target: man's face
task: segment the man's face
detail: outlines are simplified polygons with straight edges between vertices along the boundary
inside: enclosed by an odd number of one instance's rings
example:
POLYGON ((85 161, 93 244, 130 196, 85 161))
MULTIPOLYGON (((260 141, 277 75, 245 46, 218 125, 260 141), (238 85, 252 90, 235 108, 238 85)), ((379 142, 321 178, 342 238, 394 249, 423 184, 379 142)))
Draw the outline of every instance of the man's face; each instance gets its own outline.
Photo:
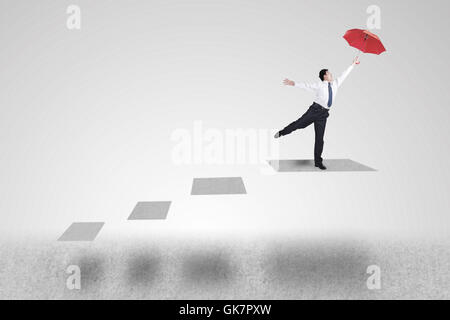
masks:
POLYGON ((333 76, 328 70, 324 76, 324 81, 332 82, 333 80, 333 76))

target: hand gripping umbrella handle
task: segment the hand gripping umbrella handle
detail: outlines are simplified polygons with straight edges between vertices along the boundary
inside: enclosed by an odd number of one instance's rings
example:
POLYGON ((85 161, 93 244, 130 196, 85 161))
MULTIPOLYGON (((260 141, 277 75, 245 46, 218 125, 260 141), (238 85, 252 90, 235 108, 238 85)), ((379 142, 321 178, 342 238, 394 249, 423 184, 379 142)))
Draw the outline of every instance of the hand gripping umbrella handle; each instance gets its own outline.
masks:
MULTIPOLYGON (((359 59, 360 54, 362 51, 358 49, 357 50, 357 54, 356 58, 359 59)), ((359 61, 355 64, 359 64, 360 62, 359 61)))

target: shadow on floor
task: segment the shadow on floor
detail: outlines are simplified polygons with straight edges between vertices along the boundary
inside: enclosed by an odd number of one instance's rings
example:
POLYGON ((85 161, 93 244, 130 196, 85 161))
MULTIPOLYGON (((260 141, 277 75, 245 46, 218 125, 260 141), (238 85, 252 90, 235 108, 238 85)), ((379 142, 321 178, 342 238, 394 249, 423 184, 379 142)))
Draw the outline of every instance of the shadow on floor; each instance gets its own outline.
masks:
POLYGON ((337 290, 349 294, 353 292, 362 290, 367 291, 366 280, 369 275, 366 273, 367 267, 375 263, 371 259, 369 250, 358 245, 354 246, 350 244, 339 244, 327 243, 300 242, 296 243, 283 244, 278 247, 272 247, 263 260, 264 268, 264 275, 265 279, 275 286, 279 286, 287 288, 298 288, 299 291, 306 290, 312 293, 326 290, 330 291, 337 290))
POLYGON ((161 270, 161 257, 158 253, 149 252, 147 253, 138 253, 133 255, 129 257, 127 262, 125 278, 127 283, 131 286, 143 286, 145 287, 150 286, 157 280, 161 270))
POLYGON ((81 278, 81 288, 84 290, 95 290, 99 288, 101 283, 105 280, 106 274, 106 259, 102 256, 95 255, 84 255, 75 260, 75 262, 71 265, 76 265, 80 268, 81 278))
POLYGON ((69 264, 78 264, 81 270, 82 292, 73 292, 67 297, 77 297, 80 293, 97 298, 112 297, 162 298, 163 297, 222 298, 226 297, 240 299, 255 297, 264 298, 359 298, 368 296, 369 292, 366 285, 368 275, 366 271, 368 266, 378 263, 371 251, 359 241, 332 241, 304 239, 283 240, 273 241, 256 245, 219 248, 215 247, 201 248, 196 246, 183 248, 178 246, 168 251, 160 251, 156 249, 136 250, 129 252, 91 253, 82 255, 69 264))
POLYGON ((222 286, 231 284, 235 278, 236 274, 236 269, 232 263, 232 257, 222 252, 197 252, 185 257, 181 267, 182 269, 182 276, 186 283, 204 286, 212 286, 220 284, 222 286))

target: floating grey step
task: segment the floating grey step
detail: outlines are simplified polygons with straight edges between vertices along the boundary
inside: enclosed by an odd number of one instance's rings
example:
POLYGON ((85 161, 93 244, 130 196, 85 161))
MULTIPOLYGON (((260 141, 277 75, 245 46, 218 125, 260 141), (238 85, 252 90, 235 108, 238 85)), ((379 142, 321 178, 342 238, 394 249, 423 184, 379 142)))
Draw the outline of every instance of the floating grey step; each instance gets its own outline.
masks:
MULTIPOLYGON (((271 160, 267 162, 272 166, 275 171, 280 172, 298 172, 319 171, 323 171, 315 167, 314 160, 271 160)), ((349 159, 327 159, 323 161, 323 162, 327 169, 326 171, 345 172, 370 171, 377 171, 374 169, 349 159)))
POLYGON ((128 218, 128 220, 161 220, 166 219, 172 201, 155 201, 153 202, 138 202, 132 212, 128 218))
POLYGON ((93 241, 96 237, 104 225, 104 222, 76 222, 71 224, 71 225, 61 236, 57 241, 93 241))
POLYGON ((217 195, 240 194, 247 194, 243 181, 242 177, 221 177, 219 178, 194 178, 192 188, 191 195, 217 195))

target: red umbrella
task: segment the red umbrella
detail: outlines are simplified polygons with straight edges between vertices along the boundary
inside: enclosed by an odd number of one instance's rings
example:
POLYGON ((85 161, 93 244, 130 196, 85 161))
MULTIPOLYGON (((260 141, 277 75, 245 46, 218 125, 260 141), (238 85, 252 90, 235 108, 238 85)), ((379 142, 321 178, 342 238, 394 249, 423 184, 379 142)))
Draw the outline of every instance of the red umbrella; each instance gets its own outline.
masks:
POLYGON ((347 31, 345 35, 343 36, 349 44, 351 46, 357 48, 360 52, 376 54, 379 55, 386 50, 378 36, 374 34, 367 30, 357 29, 352 29, 347 31))

